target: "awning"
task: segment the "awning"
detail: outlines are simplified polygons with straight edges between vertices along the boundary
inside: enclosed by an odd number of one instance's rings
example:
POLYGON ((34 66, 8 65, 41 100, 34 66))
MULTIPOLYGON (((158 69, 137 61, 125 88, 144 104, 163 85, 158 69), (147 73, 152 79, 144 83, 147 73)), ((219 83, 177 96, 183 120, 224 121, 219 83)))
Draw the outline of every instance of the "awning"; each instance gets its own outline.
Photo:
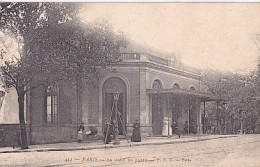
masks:
POLYGON ((149 94, 168 94, 177 95, 193 97, 197 97, 201 98, 201 101, 216 101, 225 100, 225 99, 215 95, 208 94, 204 92, 190 90, 174 89, 148 89, 145 91, 149 94))

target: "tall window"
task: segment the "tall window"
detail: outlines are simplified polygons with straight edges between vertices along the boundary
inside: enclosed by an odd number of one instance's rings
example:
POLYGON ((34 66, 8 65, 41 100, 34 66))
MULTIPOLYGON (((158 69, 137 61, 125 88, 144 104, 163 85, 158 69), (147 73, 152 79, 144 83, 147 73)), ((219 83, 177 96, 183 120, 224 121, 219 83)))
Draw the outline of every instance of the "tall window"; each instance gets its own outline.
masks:
POLYGON ((46 115, 45 113, 46 117, 46 123, 48 123, 57 124, 58 122, 58 101, 57 90, 57 86, 48 86, 46 89, 46 93, 45 104, 46 108, 45 106, 46 111, 45 109, 46 115))

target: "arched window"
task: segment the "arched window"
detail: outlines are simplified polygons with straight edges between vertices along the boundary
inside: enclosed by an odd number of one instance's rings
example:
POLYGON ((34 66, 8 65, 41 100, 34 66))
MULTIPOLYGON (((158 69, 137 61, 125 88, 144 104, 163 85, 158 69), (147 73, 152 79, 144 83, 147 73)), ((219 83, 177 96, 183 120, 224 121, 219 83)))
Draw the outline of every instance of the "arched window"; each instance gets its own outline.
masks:
POLYGON ((162 89, 162 85, 160 81, 158 80, 156 80, 153 82, 152 89, 162 89))
POLYGON ((175 90, 179 90, 180 89, 180 85, 177 83, 176 82, 173 86, 174 91, 175 90))

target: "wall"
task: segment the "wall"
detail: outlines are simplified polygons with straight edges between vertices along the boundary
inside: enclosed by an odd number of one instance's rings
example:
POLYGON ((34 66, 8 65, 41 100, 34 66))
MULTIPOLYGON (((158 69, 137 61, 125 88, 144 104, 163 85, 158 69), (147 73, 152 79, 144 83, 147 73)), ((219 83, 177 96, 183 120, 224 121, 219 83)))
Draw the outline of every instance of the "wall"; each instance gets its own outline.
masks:
MULTIPOLYGON (((20 125, 18 124, 0 124, 0 147, 16 147, 20 146, 20 125)), ((29 130, 28 125, 27 128, 27 133, 29 130)), ((27 141, 29 141, 28 139, 27 141)), ((28 134, 27 135, 28 137, 28 134)), ((28 138, 29 140, 29 137, 28 138)))
MULTIPOLYGON (((82 121, 85 125, 86 128, 93 125, 98 127, 99 133, 102 133, 103 129, 102 124, 102 87, 106 80, 112 77, 117 77, 121 79, 125 82, 127 90, 127 131, 130 135, 132 131, 132 126, 136 119, 140 121, 141 125, 141 130, 142 136, 152 135, 151 106, 150 95, 146 93, 146 89, 151 89, 153 82, 157 79, 161 81, 164 89, 172 88, 174 83, 178 83, 182 89, 188 89, 192 86, 199 90, 200 90, 200 84, 198 79, 194 79, 168 72, 162 69, 156 69, 148 67, 144 64, 140 67, 138 63, 134 63, 130 66, 120 66, 120 65, 113 67, 113 70, 100 70, 100 78, 83 79, 82 98, 82 106, 78 106, 76 105, 77 99, 75 87, 67 83, 60 86, 59 93, 59 124, 55 125, 50 125, 43 122, 43 98, 41 87, 31 92, 31 104, 30 109, 32 114, 31 123, 31 139, 33 144, 44 143, 74 141, 76 140, 77 127, 81 122, 76 121, 77 107, 82 107, 82 121)), ((186 109, 183 109, 183 115, 186 115, 186 109)))
POLYGON ((78 123, 76 120, 76 107, 77 109, 76 102, 77 98, 76 97, 76 91, 74 86, 68 83, 64 83, 59 85, 58 102, 58 124, 49 124, 45 123, 44 118, 44 112, 43 99, 43 89, 44 88, 40 87, 31 91, 30 106, 31 119, 30 120, 30 130, 31 128, 30 136, 31 144, 51 143, 60 142, 76 141, 77 127, 78 123))
POLYGON ((149 69, 149 76, 150 76, 149 80, 150 84, 149 82, 150 87, 147 89, 151 89, 152 87, 153 81, 157 79, 161 81, 163 88, 164 89, 168 89, 172 88, 175 83, 177 83, 179 84, 181 89, 184 89, 189 90, 192 86, 196 88, 196 90, 200 90, 200 85, 199 80, 194 79, 178 75, 161 71, 156 70, 152 69, 149 69))
POLYGON ((125 83, 127 87, 127 94, 128 96, 126 102, 127 100, 127 127, 132 130, 132 124, 136 121, 134 120, 139 119, 140 103, 139 99, 140 95, 139 86, 140 85, 139 78, 139 72, 138 68, 124 68, 116 67, 118 68, 114 68, 114 72, 109 71, 101 70, 101 75, 100 79, 95 79, 94 78, 92 82, 89 82, 85 81, 85 88, 84 99, 88 100, 84 100, 83 104, 84 108, 84 112, 83 114, 85 117, 88 116, 86 123, 87 128, 88 127, 94 125, 98 127, 99 128, 99 132, 102 132, 102 107, 103 103, 102 98, 102 91, 103 85, 108 78, 114 77, 122 79, 125 83))

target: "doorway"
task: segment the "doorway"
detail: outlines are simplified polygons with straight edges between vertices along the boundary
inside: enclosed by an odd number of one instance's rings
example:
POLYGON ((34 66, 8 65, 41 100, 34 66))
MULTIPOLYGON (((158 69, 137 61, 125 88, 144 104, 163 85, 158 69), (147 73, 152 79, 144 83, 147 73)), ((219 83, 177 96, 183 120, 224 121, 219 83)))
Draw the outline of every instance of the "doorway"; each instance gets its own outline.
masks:
POLYGON ((152 119, 153 129, 153 133, 155 136, 162 135, 163 116, 162 98, 162 95, 156 94, 155 93, 152 97, 152 119))
POLYGON ((126 85, 122 79, 115 77, 111 77, 104 82, 103 87, 103 99, 102 97, 103 102, 103 106, 102 121, 104 126, 105 120, 110 120, 111 118, 111 121, 115 118, 116 114, 117 113, 113 113, 112 115, 112 110, 114 99, 114 92, 119 92, 119 98, 117 104, 117 106, 119 113, 117 116, 118 120, 118 125, 119 135, 124 135, 124 129, 126 130, 127 117, 126 106, 126 85))
MULTIPOLYGON (((125 106, 124 101, 125 95, 122 93, 120 93, 118 103, 117 101, 117 106, 119 113, 117 116, 118 121, 118 125, 119 135, 124 135, 124 129, 126 129, 126 113, 124 111, 125 106)), ((117 113, 113 112, 112 114, 113 105, 114 101, 114 98, 113 93, 105 93, 105 109, 104 109, 106 112, 104 114, 105 119, 108 119, 108 121, 111 117, 111 120, 114 120, 116 115, 115 114, 117 113)))

